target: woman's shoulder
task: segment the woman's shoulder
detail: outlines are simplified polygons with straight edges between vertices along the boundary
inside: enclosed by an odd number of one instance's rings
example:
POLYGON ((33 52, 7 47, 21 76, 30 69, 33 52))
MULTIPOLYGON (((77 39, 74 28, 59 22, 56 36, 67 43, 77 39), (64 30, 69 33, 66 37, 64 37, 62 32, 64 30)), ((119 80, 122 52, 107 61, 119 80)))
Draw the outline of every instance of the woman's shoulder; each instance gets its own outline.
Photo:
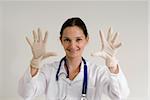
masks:
POLYGON ((103 63, 99 62, 92 61, 90 60, 86 60, 88 68, 90 71, 95 72, 106 71, 106 67, 103 63))
POLYGON ((42 66, 42 68, 49 69, 57 69, 59 65, 59 60, 54 60, 56 61, 49 61, 45 62, 42 66))
POLYGON ((40 73, 44 74, 48 79, 50 75, 55 74, 59 66, 59 60, 54 60, 56 61, 47 61, 42 63, 44 64, 41 64, 40 73))

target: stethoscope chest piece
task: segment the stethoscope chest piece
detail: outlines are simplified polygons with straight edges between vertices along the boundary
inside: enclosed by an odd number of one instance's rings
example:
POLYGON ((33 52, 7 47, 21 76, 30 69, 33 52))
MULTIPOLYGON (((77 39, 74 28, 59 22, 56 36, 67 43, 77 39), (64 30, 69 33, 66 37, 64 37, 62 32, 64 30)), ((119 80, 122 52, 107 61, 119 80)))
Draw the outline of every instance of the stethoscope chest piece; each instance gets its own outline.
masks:
POLYGON ((85 97, 81 97, 81 100, 87 100, 87 98, 85 97))
POLYGON ((81 100, 87 100, 86 94, 82 94, 81 100))

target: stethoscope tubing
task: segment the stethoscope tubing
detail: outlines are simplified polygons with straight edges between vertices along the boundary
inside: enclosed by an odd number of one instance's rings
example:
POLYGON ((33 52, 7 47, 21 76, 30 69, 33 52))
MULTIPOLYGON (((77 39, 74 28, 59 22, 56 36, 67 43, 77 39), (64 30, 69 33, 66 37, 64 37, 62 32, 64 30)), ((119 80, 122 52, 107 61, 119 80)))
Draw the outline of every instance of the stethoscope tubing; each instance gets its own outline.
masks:
MULTIPOLYGON (((82 56, 82 60, 84 64, 84 73, 83 82, 82 91, 82 95, 81 100, 87 100, 86 96, 87 92, 88 80, 88 76, 87 65, 85 60, 82 56)), ((62 62, 64 61, 66 65, 66 56, 64 57, 60 60, 59 66, 56 73, 56 81, 60 80, 59 79, 58 73, 59 74, 62 62)), ((67 78, 69 78, 69 71, 67 68, 67 75, 68 73, 67 78)))

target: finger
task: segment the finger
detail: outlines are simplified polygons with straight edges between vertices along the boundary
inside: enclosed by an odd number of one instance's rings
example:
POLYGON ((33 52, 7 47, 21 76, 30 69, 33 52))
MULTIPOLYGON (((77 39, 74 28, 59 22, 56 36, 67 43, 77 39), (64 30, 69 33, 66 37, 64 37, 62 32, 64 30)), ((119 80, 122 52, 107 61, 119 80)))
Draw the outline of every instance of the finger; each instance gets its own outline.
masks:
POLYGON ((94 52, 96 53, 91 53, 91 56, 101 57, 105 59, 106 57, 106 55, 102 52, 94 52))
POLYGON ((115 43, 116 40, 118 36, 118 32, 116 32, 112 38, 111 42, 112 44, 115 43))
POLYGON ((27 36, 26 39, 29 45, 32 47, 32 43, 30 39, 29 40, 27 36))
POLYGON ((32 33, 33 33, 34 42, 37 42, 37 35, 35 31, 33 29, 32 33))
POLYGON ((46 53, 43 57, 43 59, 47 58, 51 56, 56 56, 58 55, 54 52, 50 52, 46 53))
POLYGON ((45 34, 44 39, 45 44, 46 43, 48 38, 48 31, 46 31, 45 34))
POLYGON ((105 39, 104 35, 101 31, 100 29, 100 32, 99 32, 102 45, 102 50, 104 47, 104 39, 105 39))
POLYGON ((109 41, 109 43, 112 37, 112 28, 110 27, 108 31, 107 41, 109 41))
POLYGON ((121 42, 118 43, 114 45, 115 48, 119 48, 122 44, 121 42))
POLYGON ((40 28, 38 28, 38 40, 39 42, 42 41, 42 34, 40 28))

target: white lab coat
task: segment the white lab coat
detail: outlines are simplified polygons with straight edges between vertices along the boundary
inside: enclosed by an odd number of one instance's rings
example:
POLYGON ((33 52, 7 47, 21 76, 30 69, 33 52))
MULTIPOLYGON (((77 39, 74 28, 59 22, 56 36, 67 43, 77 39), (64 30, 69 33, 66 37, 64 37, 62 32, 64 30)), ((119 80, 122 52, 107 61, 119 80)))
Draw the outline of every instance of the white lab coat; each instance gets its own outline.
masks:
MULTIPOLYGON (((54 61, 56 62, 44 64, 39 71, 37 75, 32 78, 29 69, 25 72, 24 76, 19 80, 19 93, 24 99, 25 100, 32 100, 37 96, 42 95, 40 94, 45 94, 46 98, 46 100, 80 100, 81 98, 83 81, 84 73, 83 74, 84 69, 84 65, 82 61, 80 72, 72 81, 67 78, 66 79, 67 74, 65 69, 64 66, 64 62, 62 62, 61 67, 59 74, 59 79, 60 80, 56 81, 56 73, 59 66, 59 61, 54 61)), ((120 68, 119 66, 119 72, 118 74, 114 74, 110 73, 110 72, 106 66, 98 66, 94 64, 90 63, 86 61, 88 68, 88 79, 87 98, 89 100, 101 100, 101 97, 103 93, 109 96, 110 99, 111 97, 111 100, 126 100, 127 97, 129 93, 129 90, 127 82, 125 77, 120 68)))

